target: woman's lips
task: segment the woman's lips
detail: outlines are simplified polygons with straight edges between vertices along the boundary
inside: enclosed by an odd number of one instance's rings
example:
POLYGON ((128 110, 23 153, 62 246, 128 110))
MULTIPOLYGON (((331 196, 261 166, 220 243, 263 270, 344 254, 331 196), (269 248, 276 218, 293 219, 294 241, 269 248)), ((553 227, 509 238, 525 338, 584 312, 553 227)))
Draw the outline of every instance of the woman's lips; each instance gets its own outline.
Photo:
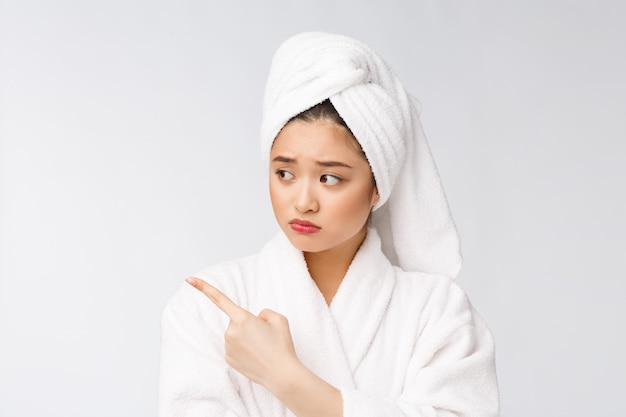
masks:
POLYGON ((291 228, 296 232, 310 234, 318 232, 322 228, 312 223, 307 221, 296 219, 294 219, 289 222, 291 228))

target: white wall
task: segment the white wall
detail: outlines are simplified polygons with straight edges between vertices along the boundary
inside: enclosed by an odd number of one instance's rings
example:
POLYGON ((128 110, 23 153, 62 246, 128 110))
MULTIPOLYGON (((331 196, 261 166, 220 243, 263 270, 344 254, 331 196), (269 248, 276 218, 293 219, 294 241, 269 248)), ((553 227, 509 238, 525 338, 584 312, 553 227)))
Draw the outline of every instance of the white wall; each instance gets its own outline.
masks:
POLYGON ((621 398, 626 387, 624 318, 626 206, 624 160, 626 132, 626 35, 624 2, 592 1, 339 1, 300 2, 281 0, 238 2, 184 1, 69 1, 5 0, 0 2, 0 416, 155 416, 160 314, 165 302, 186 276, 209 264, 254 252, 276 230, 268 201, 257 141, 263 85, 273 51, 285 37, 303 30, 327 30, 357 37, 379 50, 423 104, 423 123, 439 166, 461 235, 466 263, 459 280, 496 335, 503 417, 624 415, 626 408, 621 398))

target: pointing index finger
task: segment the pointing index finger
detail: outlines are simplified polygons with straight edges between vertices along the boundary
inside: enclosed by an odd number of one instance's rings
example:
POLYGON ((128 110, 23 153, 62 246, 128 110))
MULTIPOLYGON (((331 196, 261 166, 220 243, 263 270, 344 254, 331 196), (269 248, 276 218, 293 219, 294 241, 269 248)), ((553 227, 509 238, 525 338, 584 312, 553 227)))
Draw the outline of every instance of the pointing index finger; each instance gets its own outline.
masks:
POLYGON ((218 289, 199 278, 191 277, 186 279, 187 282, 207 296, 216 306, 229 316, 230 319, 235 321, 242 319, 246 316, 252 314, 235 303, 227 296, 218 289))

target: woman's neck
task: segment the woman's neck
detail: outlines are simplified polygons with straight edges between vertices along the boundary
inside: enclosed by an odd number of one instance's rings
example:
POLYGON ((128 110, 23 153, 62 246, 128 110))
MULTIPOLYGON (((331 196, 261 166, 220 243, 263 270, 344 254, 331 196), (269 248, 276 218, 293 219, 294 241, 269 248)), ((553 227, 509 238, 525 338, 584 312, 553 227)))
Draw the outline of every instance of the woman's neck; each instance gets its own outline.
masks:
POLYGON ((365 228, 352 238, 345 242, 331 249, 319 252, 304 252, 304 255, 309 273, 329 306, 338 289, 346 273, 366 235, 366 230, 365 228))

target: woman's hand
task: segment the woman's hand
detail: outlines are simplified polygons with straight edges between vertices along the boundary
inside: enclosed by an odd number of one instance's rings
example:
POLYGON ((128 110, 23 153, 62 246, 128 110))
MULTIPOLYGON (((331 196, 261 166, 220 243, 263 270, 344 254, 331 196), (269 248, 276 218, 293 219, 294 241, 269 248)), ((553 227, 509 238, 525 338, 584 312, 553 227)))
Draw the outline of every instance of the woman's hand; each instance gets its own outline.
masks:
POLYGON ((342 397, 340 391, 320 378, 301 363, 296 355, 287 319, 280 314, 266 309, 256 316, 236 304, 216 288, 198 278, 187 278, 187 282, 203 293, 219 308, 229 316, 230 322, 225 334, 225 358, 228 364, 252 381, 264 386, 298 417, 316 417, 320 416, 335 417, 342 417, 342 397))
POLYGON ((219 308, 230 317, 230 322, 225 334, 225 360, 229 365, 252 381, 262 385, 272 392, 278 389, 288 381, 293 367, 299 365, 299 361, 296 355, 287 319, 283 315, 267 309, 262 311, 256 316, 236 304, 215 287, 198 278, 187 278, 187 282, 203 293, 219 308))

